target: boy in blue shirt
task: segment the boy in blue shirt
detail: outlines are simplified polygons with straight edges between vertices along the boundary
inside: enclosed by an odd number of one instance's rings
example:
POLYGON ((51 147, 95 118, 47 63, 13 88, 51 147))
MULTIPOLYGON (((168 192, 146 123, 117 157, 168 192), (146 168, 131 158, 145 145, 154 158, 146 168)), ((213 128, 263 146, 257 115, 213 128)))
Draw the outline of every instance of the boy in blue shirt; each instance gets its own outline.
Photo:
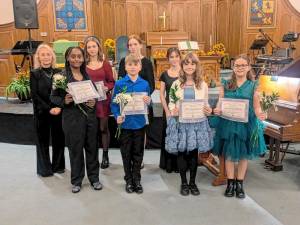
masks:
MULTIPOLYGON (((120 113, 120 108, 118 104, 112 101, 111 106, 111 110, 114 116, 117 121, 118 125, 121 124, 120 147, 125 175, 124 180, 125 178, 126 184, 125 189, 127 193, 131 193, 135 192, 139 194, 143 193, 143 188, 140 182, 141 180, 141 173, 140 173, 142 161, 143 161, 144 149, 145 127, 147 123, 146 115, 138 114, 140 115, 130 115, 122 116, 120 113)), ((142 66, 140 58, 134 55, 128 55, 125 59, 125 67, 127 74, 123 79, 119 80, 115 83, 114 91, 112 99, 125 88, 127 93, 138 92, 144 92, 148 93, 148 96, 144 96, 143 99, 146 104, 149 105, 151 101, 150 94, 150 88, 148 82, 141 78, 138 74, 140 71, 142 66)))

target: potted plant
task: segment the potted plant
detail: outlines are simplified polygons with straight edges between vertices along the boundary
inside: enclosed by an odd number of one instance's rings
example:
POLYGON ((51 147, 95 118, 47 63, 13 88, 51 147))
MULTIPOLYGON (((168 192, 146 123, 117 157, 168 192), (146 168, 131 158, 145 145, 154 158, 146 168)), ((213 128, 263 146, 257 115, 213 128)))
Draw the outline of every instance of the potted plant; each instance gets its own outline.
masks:
POLYGON ((112 39, 106 39, 104 43, 104 47, 106 48, 107 55, 109 60, 111 64, 114 62, 115 54, 115 41, 112 39))
POLYGON ((11 95, 9 94, 15 93, 21 101, 27 101, 31 99, 30 90, 30 72, 28 71, 19 71, 21 72, 17 72, 16 76, 9 84, 6 89, 6 96, 11 95))

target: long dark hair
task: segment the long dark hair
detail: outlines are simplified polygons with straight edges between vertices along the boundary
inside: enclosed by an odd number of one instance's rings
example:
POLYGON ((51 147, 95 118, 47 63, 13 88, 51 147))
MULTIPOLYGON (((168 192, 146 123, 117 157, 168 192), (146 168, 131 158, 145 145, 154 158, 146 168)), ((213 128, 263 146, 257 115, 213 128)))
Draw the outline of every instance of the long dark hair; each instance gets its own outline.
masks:
MULTIPOLYGON (((225 88, 228 90, 236 90, 237 88, 237 81, 235 72, 233 71, 232 77, 231 78, 228 82, 225 88)), ((249 66, 250 66, 250 62, 251 62, 249 58, 246 54, 241 54, 239 55, 234 58, 233 64, 234 66, 234 64, 238 59, 242 59, 246 61, 248 65, 249 66)), ((249 70, 246 76, 247 80, 252 80, 252 77, 251 70, 249 70)))
POLYGON ((181 56, 181 54, 178 48, 176 47, 172 47, 167 50, 167 54, 166 55, 168 59, 169 59, 169 58, 174 51, 180 58, 181 56))
POLYGON ((83 49, 78 46, 74 47, 70 47, 66 50, 65 55, 65 72, 68 79, 69 81, 73 76, 70 64, 68 60, 69 57, 72 51, 72 50, 77 49, 82 53, 83 59, 84 60, 81 66, 80 67, 80 71, 83 76, 85 79, 89 79, 88 75, 86 71, 86 62, 84 57, 84 53, 83 49))

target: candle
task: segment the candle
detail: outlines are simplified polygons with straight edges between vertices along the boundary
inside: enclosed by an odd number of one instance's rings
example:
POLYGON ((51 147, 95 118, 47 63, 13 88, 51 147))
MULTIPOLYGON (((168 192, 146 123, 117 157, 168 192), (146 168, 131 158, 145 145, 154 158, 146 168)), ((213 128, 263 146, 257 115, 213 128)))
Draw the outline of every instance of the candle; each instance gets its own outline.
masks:
POLYGON ((163 23, 163 27, 165 31, 166 28, 166 15, 164 10, 163 15, 163 20, 164 18, 163 23))
POLYGON ((160 39, 160 43, 162 46, 162 35, 160 39))
POLYGON ((210 33, 210 38, 209 43, 210 51, 212 48, 212 35, 210 33))

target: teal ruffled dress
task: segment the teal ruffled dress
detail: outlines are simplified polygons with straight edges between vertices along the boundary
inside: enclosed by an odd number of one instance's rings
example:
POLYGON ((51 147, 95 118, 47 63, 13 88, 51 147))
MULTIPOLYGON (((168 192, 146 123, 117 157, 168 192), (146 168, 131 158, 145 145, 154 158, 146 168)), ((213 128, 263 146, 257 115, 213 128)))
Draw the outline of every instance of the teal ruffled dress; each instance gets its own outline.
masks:
POLYGON ((232 121, 218 117, 214 117, 210 123, 214 127, 216 128, 216 131, 214 139, 214 146, 212 152, 216 155, 223 155, 227 161, 228 160, 236 162, 240 160, 249 160, 254 159, 261 155, 265 153, 266 147, 263 134, 264 134, 264 127, 262 122, 256 117, 253 106, 253 94, 257 86, 257 82, 246 80, 243 85, 239 87, 235 90, 230 90, 226 89, 227 81, 223 81, 224 89, 224 98, 247 99, 249 100, 249 114, 248 123, 238 122, 232 121), (251 138, 254 132, 257 133, 257 141, 254 141, 253 137, 251 138))

